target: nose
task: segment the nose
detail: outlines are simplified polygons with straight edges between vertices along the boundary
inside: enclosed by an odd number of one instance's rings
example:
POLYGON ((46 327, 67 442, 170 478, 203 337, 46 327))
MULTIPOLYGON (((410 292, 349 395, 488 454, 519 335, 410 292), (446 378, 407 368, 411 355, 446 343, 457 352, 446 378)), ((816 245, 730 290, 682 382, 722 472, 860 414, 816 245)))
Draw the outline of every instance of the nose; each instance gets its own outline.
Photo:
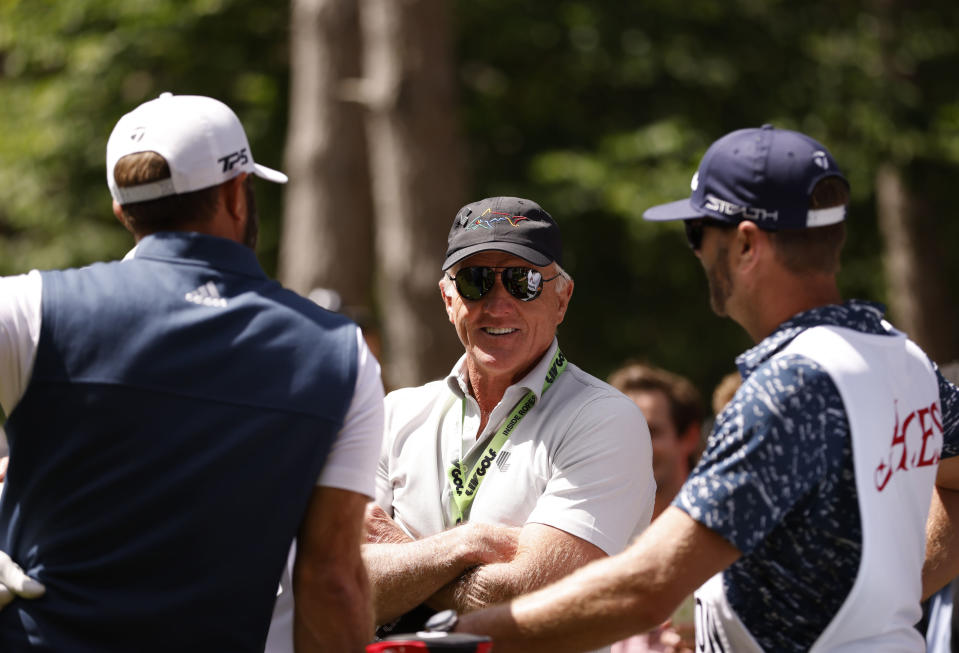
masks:
POLYGON ((501 274, 499 272, 495 278, 494 283, 487 295, 482 298, 484 310, 489 313, 499 313, 507 311, 514 307, 514 302, 518 301, 508 292, 503 283, 501 274))

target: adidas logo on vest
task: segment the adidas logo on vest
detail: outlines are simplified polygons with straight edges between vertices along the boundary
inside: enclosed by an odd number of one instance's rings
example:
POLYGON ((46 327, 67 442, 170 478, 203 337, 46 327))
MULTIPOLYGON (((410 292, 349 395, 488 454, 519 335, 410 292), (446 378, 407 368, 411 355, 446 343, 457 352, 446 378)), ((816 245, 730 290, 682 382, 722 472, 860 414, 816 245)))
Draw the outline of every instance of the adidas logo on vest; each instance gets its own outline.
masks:
POLYGON ((227 307, 227 301, 220 296, 216 287, 211 280, 205 284, 185 294, 185 299, 190 302, 205 306, 218 307, 227 307))

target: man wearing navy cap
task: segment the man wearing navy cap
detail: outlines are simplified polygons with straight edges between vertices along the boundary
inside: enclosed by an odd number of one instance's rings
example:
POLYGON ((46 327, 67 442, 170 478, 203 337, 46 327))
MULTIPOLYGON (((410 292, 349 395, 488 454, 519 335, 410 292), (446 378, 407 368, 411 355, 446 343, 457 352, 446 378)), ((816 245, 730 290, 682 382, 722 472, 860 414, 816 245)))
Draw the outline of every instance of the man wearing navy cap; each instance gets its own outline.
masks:
POLYGON ((633 535, 649 524, 655 491, 648 426, 631 399, 566 360, 555 334, 572 297, 573 282, 561 267, 562 247, 559 226, 536 202, 514 197, 493 197, 466 205, 454 217, 439 287, 446 311, 466 351, 445 379, 391 393, 386 397, 384 444, 377 477, 376 504, 367 522, 372 543, 365 548, 378 622, 387 623, 407 612, 407 617, 391 627, 396 632, 416 630, 432 610, 454 607, 462 613, 531 591, 595 559, 622 551, 633 535))
POLYGON ((923 639, 912 625, 919 619, 925 524, 940 457, 959 454, 959 394, 918 347, 884 321, 882 306, 855 300, 842 302, 836 283, 848 193, 847 181, 824 146, 800 133, 766 126, 729 133, 709 147, 692 182, 692 197, 646 211, 648 220, 683 220, 690 246, 706 270, 713 310, 740 323, 757 344, 736 359, 744 383, 718 418, 701 461, 671 505, 625 553, 590 565, 557 584, 508 604, 462 617, 456 630, 492 635, 497 651, 577 651, 651 628, 665 619, 685 595, 697 588, 697 651, 924 651, 923 639))
POLYGON ((378 367, 356 325, 267 279, 253 252, 258 230, 251 176, 282 183, 287 176, 255 163, 241 123, 230 108, 211 97, 163 94, 121 117, 107 142, 107 179, 116 216, 133 234, 137 247, 122 261, 0 278, 0 406, 9 417, 10 464, 0 506, 0 605, 0 648, 5 652, 34 651, 236 651, 263 652, 274 606, 288 604, 293 594, 299 609, 286 631, 290 650, 295 631, 297 650, 359 651, 372 636, 369 589, 358 547, 382 432, 382 391, 378 367), (294 536, 298 538, 294 586, 284 572, 294 536))

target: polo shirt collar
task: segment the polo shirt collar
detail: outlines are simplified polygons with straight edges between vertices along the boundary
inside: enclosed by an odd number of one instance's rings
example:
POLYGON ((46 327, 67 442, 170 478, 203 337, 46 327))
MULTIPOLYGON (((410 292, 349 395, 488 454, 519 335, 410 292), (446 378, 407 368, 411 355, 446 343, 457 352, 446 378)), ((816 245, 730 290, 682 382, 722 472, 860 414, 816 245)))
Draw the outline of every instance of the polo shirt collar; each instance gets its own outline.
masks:
POLYGON ((747 377, 766 361, 785 347, 803 331, 816 326, 833 326, 849 328, 861 332, 882 335, 890 334, 892 328, 883 318, 886 307, 877 303, 853 299, 843 303, 820 306, 797 314, 777 327, 772 333, 759 343, 736 358, 736 364, 743 378, 747 377))
MULTIPOLYGON (((538 402, 541 397, 544 382, 552 360, 558 348, 558 339, 554 336, 552 343, 543 356, 527 374, 515 383, 508 387, 504 393, 504 397, 511 393, 514 388, 520 388, 523 392, 532 391, 535 395, 538 402)), ((468 375, 468 369, 466 363, 466 353, 456 363, 450 373, 446 378, 446 382, 449 388, 457 397, 461 398, 467 395, 469 386, 468 375)))

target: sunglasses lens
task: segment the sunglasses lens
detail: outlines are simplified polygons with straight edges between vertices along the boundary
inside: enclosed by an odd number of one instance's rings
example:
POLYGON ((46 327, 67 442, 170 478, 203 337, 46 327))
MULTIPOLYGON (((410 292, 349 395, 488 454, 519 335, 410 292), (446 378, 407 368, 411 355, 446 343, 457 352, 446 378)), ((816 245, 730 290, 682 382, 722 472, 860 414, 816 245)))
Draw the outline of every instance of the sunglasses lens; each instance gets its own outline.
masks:
POLYGON ((539 296, 542 288, 542 277, 541 273, 530 268, 522 267, 513 267, 504 269, 502 278, 504 285, 511 295, 523 301, 530 301, 539 296))
POLYGON ((730 222, 707 217, 698 219, 686 220, 683 222, 688 243, 692 250, 697 252, 701 249, 703 241, 705 227, 708 226, 723 230, 736 229, 737 222, 730 222))
POLYGON ((492 287, 495 280, 495 270, 485 267, 467 267, 458 271, 454 278, 457 289, 459 293, 463 298, 471 300, 477 300, 483 297, 492 287))
POLYGON ((528 267, 519 267, 497 268, 476 266, 460 269, 453 278, 457 289, 461 297, 468 300, 478 300, 487 294, 493 287, 498 270, 502 270, 501 279, 506 290, 514 297, 522 301, 530 301, 537 298, 540 294, 543 286, 542 274, 538 271, 528 267))

